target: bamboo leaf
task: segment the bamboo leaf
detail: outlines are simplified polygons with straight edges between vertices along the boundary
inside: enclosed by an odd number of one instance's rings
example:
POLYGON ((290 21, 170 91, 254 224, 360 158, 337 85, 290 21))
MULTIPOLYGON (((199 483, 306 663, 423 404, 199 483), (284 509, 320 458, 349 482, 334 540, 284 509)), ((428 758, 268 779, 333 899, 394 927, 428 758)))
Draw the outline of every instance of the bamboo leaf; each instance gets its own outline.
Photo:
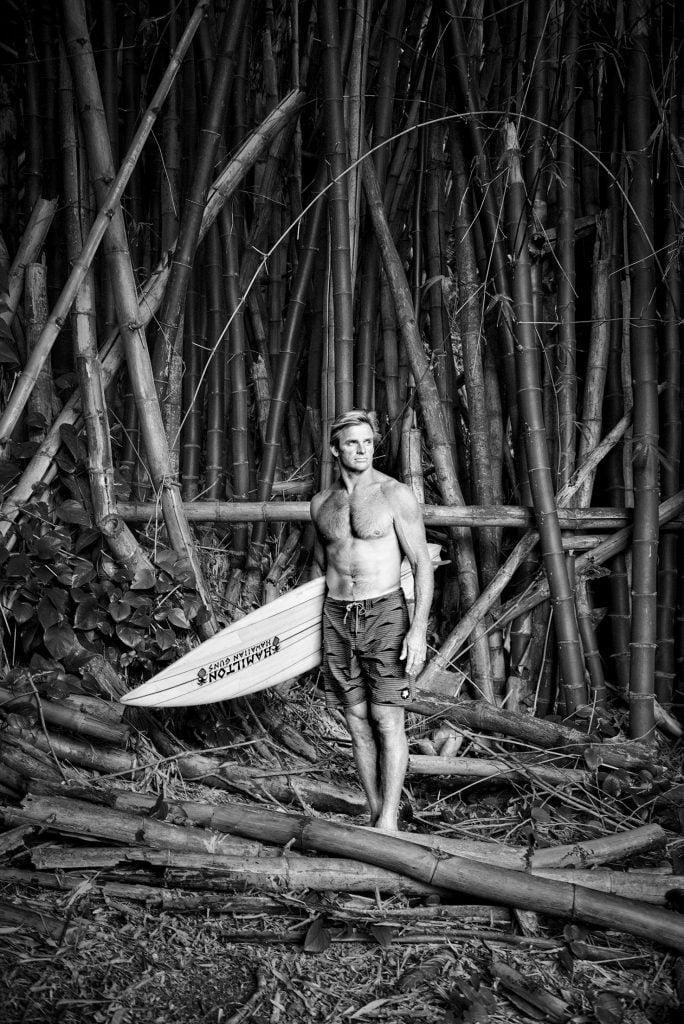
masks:
POLYGON ((304 943, 304 951, 311 953, 321 953, 328 949, 331 943, 331 934, 328 928, 326 927, 322 918, 317 918, 311 925, 307 932, 304 943))

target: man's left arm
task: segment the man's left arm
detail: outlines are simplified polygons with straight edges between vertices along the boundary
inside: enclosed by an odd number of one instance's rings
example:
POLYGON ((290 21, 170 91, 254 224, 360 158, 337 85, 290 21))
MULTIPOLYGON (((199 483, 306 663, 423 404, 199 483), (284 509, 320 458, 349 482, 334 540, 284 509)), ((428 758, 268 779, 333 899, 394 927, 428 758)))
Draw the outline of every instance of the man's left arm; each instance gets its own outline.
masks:
POLYGON ((421 671, 427 656, 426 635, 434 588, 434 571, 427 543, 421 508, 409 488, 402 484, 397 484, 396 494, 392 494, 395 530, 402 550, 411 565, 414 577, 415 599, 414 612, 410 627, 404 641, 401 657, 406 659, 406 675, 415 676, 421 671))

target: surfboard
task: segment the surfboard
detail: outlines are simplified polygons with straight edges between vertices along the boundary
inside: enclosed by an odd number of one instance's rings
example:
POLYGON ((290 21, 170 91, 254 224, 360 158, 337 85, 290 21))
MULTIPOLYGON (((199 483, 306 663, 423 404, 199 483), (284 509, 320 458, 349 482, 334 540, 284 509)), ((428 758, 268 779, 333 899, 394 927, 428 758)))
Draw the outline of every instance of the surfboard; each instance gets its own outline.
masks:
MULTIPOLYGON (((120 698, 123 703, 136 706, 165 707, 191 706, 228 700, 266 688, 307 673, 322 662, 322 616, 326 582, 322 576, 296 587, 231 624, 166 667, 153 677, 120 698)), ((409 602, 413 597, 413 577, 408 561, 402 562, 401 583, 409 602)), ((429 544, 432 563, 439 564, 440 545, 429 544)))

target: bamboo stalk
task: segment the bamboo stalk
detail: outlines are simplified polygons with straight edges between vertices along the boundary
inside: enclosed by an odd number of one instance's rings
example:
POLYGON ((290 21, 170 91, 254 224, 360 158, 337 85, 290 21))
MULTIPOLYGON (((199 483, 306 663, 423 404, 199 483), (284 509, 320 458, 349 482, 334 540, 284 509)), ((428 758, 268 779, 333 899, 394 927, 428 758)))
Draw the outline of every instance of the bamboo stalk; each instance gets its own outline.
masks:
POLYGON ((27 224, 9 269, 7 297, 0 313, 0 319, 9 327, 18 307, 22 292, 26 268, 37 261, 54 218, 58 204, 58 199, 45 199, 40 196, 34 204, 27 224))
POLYGON ((562 547, 542 409, 538 363, 538 343, 536 338, 531 288, 524 187, 516 132, 512 122, 507 122, 505 129, 508 166, 507 194, 510 249, 514 264, 513 293, 516 321, 518 392, 531 492, 539 523, 539 530, 544 564, 554 607, 554 623, 556 631, 566 710, 569 714, 587 702, 582 655, 574 604, 562 547))
MULTIPOLYGON (((25 271, 25 316, 27 356, 29 357, 39 337, 48 314, 47 275, 45 265, 37 263, 27 264, 25 271)), ((56 402, 51 363, 48 358, 42 368, 27 404, 29 427, 29 438, 36 443, 41 441, 49 428, 56 410, 56 402)))
POLYGON ((177 244, 171 258, 169 280, 158 319, 160 331, 158 337, 159 349, 154 365, 158 390, 162 391, 168 378, 172 352, 180 353, 179 336, 183 307, 199 237, 205 203, 222 131, 241 33, 247 9, 247 0, 233 0, 224 18, 204 120, 199 133, 192 181, 185 197, 177 244))
POLYGON ((514 783, 527 782, 533 783, 537 780, 551 785, 564 786, 575 786, 585 789, 595 783, 595 778, 591 772, 578 769, 564 768, 556 768, 537 763, 522 764, 513 760, 509 761, 494 758, 490 759, 459 757, 450 757, 413 754, 409 756, 408 773, 419 776, 455 776, 467 779, 497 779, 514 783))
POLYGON ((513 905, 596 926, 626 931, 678 950, 684 949, 684 924, 677 914, 610 894, 604 894, 564 882, 555 881, 458 857, 448 856, 419 847, 397 836, 368 829, 300 816, 286 815, 241 806, 233 809, 223 806, 219 809, 223 821, 239 834, 252 838, 287 843, 294 840, 298 847, 335 856, 341 850, 354 859, 388 869, 426 883, 495 902, 513 905))
MULTIPOLYGON (((94 275, 91 267, 85 275, 74 300, 72 311, 72 331, 75 365, 77 369, 88 449, 88 471, 94 518, 115 558, 131 580, 154 579, 154 568, 130 530, 118 515, 115 507, 114 474, 106 400, 97 348, 94 275)), ((90 192, 85 154, 79 145, 77 126, 74 117, 74 95, 65 53, 62 47, 60 55, 60 113, 64 191, 68 207, 66 223, 67 254, 72 261, 78 258, 93 214, 85 198, 90 192)), ((51 361, 49 355, 38 380, 51 361)))
POLYGON ((635 521, 632 542, 632 602, 629 693, 630 709, 630 735, 634 738, 651 737, 655 729, 654 706, 658 522, 658 382, 655 321, 654 196, 653 192, 650 35, 652 5, 650 0, 631 0, 627 9, 627 24, 630 35, 626 82, 626 103, 631 115, 625 119, 625 144, 630 156, 630 202, 627 212, 627 233, 631 288, 630 351, 634 406, 633 452, 635 521))
MULTIPOLYGON (((288 94, 273 114, 254 130, 213 184, 204 214, 200 238, 204 236, 226 202, 252 167, 254 162, 287 122, 299 111, 305 96, 299 91, 288 94)), ((54 458, 61 444, 61 430, 63 426, 77 424, 80 413, 80 394, 76 391, 66 404, 61 414, 56 419, 47 437, 13 489, 11 497, 3 504, 0 522, 0 533, 11 546, 11 538, 7 539, 7 534, 22 505, 33 497, 36 484, 50 481, 55 472, 54 458)), ((146 281, 140 296, 141 326, 147 326, 159 308, 168 277, 168 265, 164 259, 146 281)), ((107 339, 101 353, 104 387, 109 386, 122 365, 124 356, 122 341, 117 328, 107 339)))
POLYGON ((85 244, 54 307, 30 361, 25 366, 7 404, 0 417, 0 443, 6 442, 10 437, 42 366, 56 339, 97 250, 110 224, 110 219, 115 211, 165 98, 182 63, 183 58, 205 13, 210 0, 198 0, 197 6, 175 53, 142 120, 135 137, 118 172, 103 197, 98 214, 90 230, 85 244))
MULTIPOLYGON (((195 543, 184 515, 177 482, 172 472, 170 451, 157 398, 150 357, 145 336, 121 207, 118 203, 110 208, 111 217, 104 244, 131 384, 136 403, 152 481, 158 491, 171 546, 174 550, 187 559, 194 576, 194 586, 204 606, 205 614, 198 626, 199 633, 207 638, 217 630, 212 598, 205 581, 195 543)), ((91 46, 88 37, 84 3, 73 4, 68 0, 63 1, 65 44, 70 61, 80 110, 89 162, 101 208, 107 208, 109 190, 105 184, 115 177, 91 46)))
MULTIPOLYGON (((375 234, 380 249, 383 266, 392 295, 397 315, 397 323, 404 343, 420 401, 440 492, 444 501, 448 504, 462 506, 464 501, 453 463, 451 448, 440 399, 432 372, 419 335, 409 288, 388 224, 372 162, 367 157, 364 161, 364 187, 375 234)), ((467 608, 476 600, 479 590, 478 576, 471 533, 463 529, 454 531, 455 554, 463 604, 467 608)), ((488 645, 485 641, 476 641, 471 651, 472 677, 474 688, 487 700, 494 701, 488 645)))
MULTIPOLYGON (((527 870, 578 867, 586 868, 619 860, 638 853, 643 853, 664 847, 667 841, 667 833, 658 825, 653 824, 592 839, 530 852, 524 848, 498 843, 456 838, 439 834, 406 833, 405 840, 447 855, 464 856, 516 870, 527 870)), ((194 824, 234 834, 236 817, 239 813, 239 805, 219 805, 186 800, 182 801, 170 801, 171 807, 176 807, 194 824)), ((264 841, 287 844, 300 821, 299 816, 291 812, 276 813, 267 810, 263 812, 264 841)), ((152 809, 157 798, 151 795, 118 789, 111 794, 115 807, 145 813, 152 809)))
POLYGON ((0 686, 0 700, 3 710, 12 709, 26 709, 27 705, 37 712, 39 703, 46 723, 86 736, 106 744, 125 746, 130 736, 130 728, 123 723, 105 722, 77 709, 66 707, 60 702, 42 698, 33 692, 17 693, 0 686))
POLYGON ((7 734, 55 758, 60 762, 72 763, 80 767, 104 773, 113 773, 131 776, 136 772, 139 760, 137 755, 126 752, 118 747, 95 746, 90 742, 72 737, 63 736, 56 733, 47 733, 38 728, 27 728, 20 725, 8 726, 7 734))
MULTIPOLYGON (((253 502, 191 501, 185 503, 187 517, 194 522, 210 521, 221 522, 253 522, 261 520, 268 522, 310 522, 309 501, 265 501, 253 502)), ((534 525, 535 517, 532 510, 516 506, 489 505, 485 506, 466 505, 458 506, 423 505, 422 512, 426 526, 435 528, 464 527, 491 527, 525 529, 534 525)), ((561 530, 569 531, 585 530, 602 533, 610 533, 628 528, 633 520, 632 510, 598 506, 590 508, 559 508, 558 517, 561 530)), ((154 503, 121 501, 117 503, 118 512, 128 521, 142 521, 153 520, 159 516, 159 510, 154 503)), ((684 529, 678 510, 672 517, 674 528, 684 529)), ((277 493, 287 490, 287 484, 274 482, 273 490, 277 493)))
POLYGON ((334 310, 335 384, 335 406, 338 413, 353 407, 353 362, 352 357, 353 335, 353 305, 350 250, 349 213, 347 178, 348 161, 341 68, 338 12, 336 0, 318 0, 317 11, 321 37, 326 159, 328 165, 331 186, 328 201, 332 253, 331 258, 334 310))
POLYGON ((229 849, 232 841, 218 834, 210 835, 205 830, 186 826, 180 826, 73 799, 55 796, 45 797, 29 794, 22 803, 21 808, 2 808, 2 816, 7 824, 35 823, 66 834, 103 839, 139 846, 147 846, 161 850, 193 852, 205 855, 209 849, 220 855, 224 842, 229 849))

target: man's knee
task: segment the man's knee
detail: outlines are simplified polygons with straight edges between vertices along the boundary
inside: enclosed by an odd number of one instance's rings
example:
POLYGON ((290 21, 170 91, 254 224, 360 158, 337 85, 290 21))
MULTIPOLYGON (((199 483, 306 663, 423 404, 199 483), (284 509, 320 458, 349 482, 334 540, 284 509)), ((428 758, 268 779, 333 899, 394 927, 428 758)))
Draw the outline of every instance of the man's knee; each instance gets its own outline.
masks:
POLYGON ((375 704, 371 706, 371 713, 374 725, 381 734, 389 736, 403 735, 405 726, 405 713, 403 707, 391 705, 383 705, 375 704))

